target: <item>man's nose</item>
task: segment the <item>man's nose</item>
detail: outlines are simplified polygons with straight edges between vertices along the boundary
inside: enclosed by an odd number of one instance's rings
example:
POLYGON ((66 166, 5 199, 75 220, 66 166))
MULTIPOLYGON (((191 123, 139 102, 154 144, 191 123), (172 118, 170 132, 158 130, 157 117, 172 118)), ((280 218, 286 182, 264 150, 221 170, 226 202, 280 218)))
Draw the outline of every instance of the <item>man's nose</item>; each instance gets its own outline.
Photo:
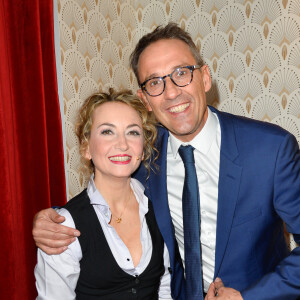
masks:
POLYGON ((181 88, 176 85, 172 80, 170 77, 166 77, 165 80, 165 88, 164 92, 166 100, 167 99, 173 99, 177 97, 181 92, 181 88))

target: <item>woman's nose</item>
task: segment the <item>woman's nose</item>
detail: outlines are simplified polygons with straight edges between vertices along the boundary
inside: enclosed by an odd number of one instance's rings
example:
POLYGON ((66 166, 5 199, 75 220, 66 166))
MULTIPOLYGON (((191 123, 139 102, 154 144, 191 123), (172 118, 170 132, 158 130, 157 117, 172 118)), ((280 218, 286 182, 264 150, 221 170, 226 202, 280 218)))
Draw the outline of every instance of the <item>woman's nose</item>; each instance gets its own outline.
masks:
POLYGON ((128 143, 126 137, 123 135, 119 136, 118 135, 116 146, 116 148, 122 150, 122 151, 126 151, 128 148, 128 143))

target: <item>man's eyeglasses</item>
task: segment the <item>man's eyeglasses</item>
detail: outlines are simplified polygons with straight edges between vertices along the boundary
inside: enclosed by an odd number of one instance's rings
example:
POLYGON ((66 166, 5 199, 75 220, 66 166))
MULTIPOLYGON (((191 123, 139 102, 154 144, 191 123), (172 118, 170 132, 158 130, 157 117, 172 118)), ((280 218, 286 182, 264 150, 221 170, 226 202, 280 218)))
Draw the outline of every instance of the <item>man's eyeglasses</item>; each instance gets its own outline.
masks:
POLYGON ((148 95, 155 97, 160 95, 164 92, 166 84, 165 78, 169 76, 171 80, 176 86, 183 87, 188 85, 192 82, 193 78, 193 72, 195 69, 199 69, 202 67, 198 65, 194 65, 192 66, 188 66, 176 68, 173 72, 169 74, 162 77, 155 77, 148 79, 145 81, 140 85, 141 89, 145 91, 148 95))

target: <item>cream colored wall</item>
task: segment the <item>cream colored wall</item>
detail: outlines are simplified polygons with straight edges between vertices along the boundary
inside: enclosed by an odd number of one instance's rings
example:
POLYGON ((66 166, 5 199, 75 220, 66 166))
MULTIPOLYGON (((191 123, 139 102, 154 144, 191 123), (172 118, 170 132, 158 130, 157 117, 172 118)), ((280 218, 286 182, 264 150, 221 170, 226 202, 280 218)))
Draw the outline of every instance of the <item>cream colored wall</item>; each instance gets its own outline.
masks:
POLYGON ((86 186, 86 179, 79 171, 78 143, 73 129, 77 110, 85 98, 94 92, 105 90, 109 87, 138 89, 133 73, 129 68, 128 58, 138 39, 158 25, 173 21, 177 22, 191 34, 210 68, 214 83, 213 89, 208 95, 208 102, 221 110, 277 124, 292 132, 300 142, 300 0, 206 0, 202 1, 172 0, 143 0, 139 1, 129 0, 58 0, 61 47, 61 58, 63 81, 64 109, 66 124, 69 194, 70 198, 80 192, 86 186))

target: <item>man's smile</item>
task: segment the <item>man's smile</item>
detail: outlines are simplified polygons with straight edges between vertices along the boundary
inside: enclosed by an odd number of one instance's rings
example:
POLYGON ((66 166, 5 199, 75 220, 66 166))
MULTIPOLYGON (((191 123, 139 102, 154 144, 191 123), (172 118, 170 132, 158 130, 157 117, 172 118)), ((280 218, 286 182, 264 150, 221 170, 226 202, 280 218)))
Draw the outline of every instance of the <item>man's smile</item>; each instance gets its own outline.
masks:
POLYGON ((186 110, 190 105, 190 103, 184 103, 186 104, 182 104, 175 106, 174 106, 168 109, 171 113, 180 113, 186 110))

